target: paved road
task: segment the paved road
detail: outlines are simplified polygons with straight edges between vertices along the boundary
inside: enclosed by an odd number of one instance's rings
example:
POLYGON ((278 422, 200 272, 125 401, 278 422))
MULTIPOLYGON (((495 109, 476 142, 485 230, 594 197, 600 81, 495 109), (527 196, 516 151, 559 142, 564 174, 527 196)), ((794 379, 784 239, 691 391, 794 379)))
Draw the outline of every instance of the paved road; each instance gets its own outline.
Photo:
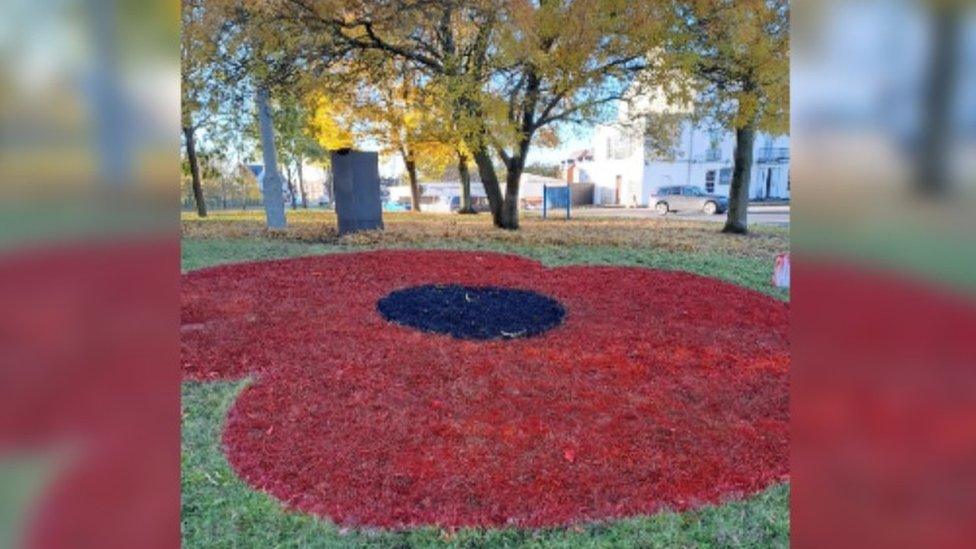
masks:
MULTIPOLYGON (((605 217, 646 219, 647 218, 662 218, 653 208, 589 207, 574 208, 572 215, 576 217, 605 217)), ((790 223, 790 205, 750 205, 748 213, 748 223, 768 224, 788 227, 790 223)), ((666 218, 698 221, 725 222, 726 214, 708 215, 700 212, 670 212, 666 218)))

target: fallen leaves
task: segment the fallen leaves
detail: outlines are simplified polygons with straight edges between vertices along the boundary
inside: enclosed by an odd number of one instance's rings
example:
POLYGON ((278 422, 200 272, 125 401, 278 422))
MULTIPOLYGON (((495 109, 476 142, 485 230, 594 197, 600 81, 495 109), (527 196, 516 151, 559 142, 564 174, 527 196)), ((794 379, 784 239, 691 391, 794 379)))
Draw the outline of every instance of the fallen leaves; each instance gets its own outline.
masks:
POLYGON ((780 228, 754 227, 750 235, 731 237, 720 233, 715 223, 667 219, 575 219, 569 222, 546 220, 526 215, 520 220, 520 231, 504 231, 493 227, 489 215, 467 216, 415 213, 384 213, 385 230, 361 232, 339 237, 334 213, 324 211, 288 211, 289 228, 269 234, 261 211, 245 212, 228 212, 214 211, 205 220, 186 216, 182 222, 182 235, 189 238, 267 238, 355 246, 382 246, 427 245, 436 241, 465 242, 481 245, 494 242, 508 245, 545 246, 598 246, 725 254, 767 260, 771 266, 776 255, 789 249, 789 231, 780 228))

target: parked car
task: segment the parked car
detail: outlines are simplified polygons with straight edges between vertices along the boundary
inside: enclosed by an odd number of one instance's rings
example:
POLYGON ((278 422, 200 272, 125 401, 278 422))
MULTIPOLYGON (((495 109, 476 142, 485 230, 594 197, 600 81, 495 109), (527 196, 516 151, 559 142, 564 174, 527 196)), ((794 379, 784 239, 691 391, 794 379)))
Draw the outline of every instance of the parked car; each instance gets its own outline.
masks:
POLYGON ((392 201, 388 200, 388 201, 383 202, 383 211, 388 212, 393 212, 408 211, 409 207, 402 204, 396 201, 392 201))
POLYGON ((722 196, 707 194, 698 187, 685 185, 686 186, 671 186, 659 188, 652 196, 650 202, 661 216, 671 211, 701 211, 709 215, 724 213, 728 207, 728 199, 722 196))

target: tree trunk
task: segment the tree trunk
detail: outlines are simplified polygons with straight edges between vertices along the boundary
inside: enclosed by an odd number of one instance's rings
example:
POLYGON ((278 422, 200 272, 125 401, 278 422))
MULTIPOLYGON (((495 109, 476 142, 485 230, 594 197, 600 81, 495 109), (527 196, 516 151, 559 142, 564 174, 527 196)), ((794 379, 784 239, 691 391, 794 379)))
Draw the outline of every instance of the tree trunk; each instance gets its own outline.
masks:
POLYGON ((915 179, 916 190, 923 195, 936 196, 946 193, 950 187, 948 152, 951 140, 952 116, 957 80, 961 30, 964 21, 959 9, 950 3, 945 6, 932 7, 932 35, 934 42, 930 57, 929 72, 924 97, 922 124, 915 179))
POLYGON ((247 210, 248 203, 247 200, 247 180, 241 176, 239 188, 243 210, 247 210))
MULTIPOLYGON (((132 124, 126 117, 136 108, 125 92, 124 78, 118 68, 127 54, 124 36, 118 29, 115 15, 114 4, 99 3, 79 14, 88 17, 83 21, 89 25, 80 27, 88 31, 87 37, 94 50, 91 57, 94 61, 88 68, 92 77, 87 80, 92 94, 86 97, 93 109, 92 124, 92 136, 99 160, 96 165, 100 175, 99 182, 112 188, 133 187, 135 171, 134 166, 139 151, 132 124)), ((202 199, 197 204, 199 214, 205 217, 205 209, 201 209, 202 199)), ((5 73, 4 84, 8 81, 5 73)))
POLYGON ((474 157, 482 183, 484 187, 491 211, 493 222, 496 227, 503 227, 503 204, 504 200, 500 189, 500 185, 490 156, 487 150, 480 148, 474 150, 474 157))
POLYGON ((471 197, 470 174, 468 167, 468 159, 466 155, 459 150, 458 153, 458 167, 461 190, 461 199, 458 214, 473 214, 477 213, 473 207, 471 197))
POLYGON ((268 103, 268 91, 263 87, 259 87, 256 96, 261 132, 261 141, 264 164, 264 172, 262 190, 267 227, 271 229, 284 229, 287 225, 282 190, 281 177, 278 172, 272 120, 270 109, 268 103))
POLYGON ((506 164, 506 189, 499 227, 508 230, 517 230, 519 226, 519 193, 520 181, 528 154, 533 134, 537 128, 535 117, 535 112, 541 86, 541 81, 536 68, 530 63, 526 82, 523 112, 521 116, 519 141, 514 152, 509 158, 500 150, 502 158, 506 164))
POLYGON ((417 177, 417 171, 416 164, 412 155, 406 149, 401 149, 401 153, 404 160, 409 180, 409 184, 411 192, 411 196, 412 212, 420 212, 420 189, 417 177))
POLYGON ((308 209, 308 204, 307 193, 303 177, 303 163, 302 158, 298 158, 297 171, 299 187, 301 195, 301 201, 303 209, 308 209))
POLYGON ((502 212, 502 219, 501 228, 509 230, 517 230, 519 227, 519 191, 521 174, 524 168, 524 161, 517 157, 510 162, 506 177, 506 184, 505 197, 502 212))
POLYGON ((293 179, 293 169, 289 163, 287 170, 287 185, 288 185, 291 208, 293 210, 297 209, 297 194, 295 185, 293 179))
POLYGON ((207 217, 207 211, 203 193, 197 154, 196 156, 194 129, 189 126, 183 126, 182 130, 184 135, 187 154, 190 167, 192 183, 192 190, 197 211, 199 217, 207 217))
POLYGON ((755 137, 755 128, 753 123, 736 130, 736 146, 734 154, 734 165, 730 190, 727 220, 722 232, 736 234, 747 234, 747 211, 749 203, 749 192, 750 180, 753 158, 753 148, 755 137))

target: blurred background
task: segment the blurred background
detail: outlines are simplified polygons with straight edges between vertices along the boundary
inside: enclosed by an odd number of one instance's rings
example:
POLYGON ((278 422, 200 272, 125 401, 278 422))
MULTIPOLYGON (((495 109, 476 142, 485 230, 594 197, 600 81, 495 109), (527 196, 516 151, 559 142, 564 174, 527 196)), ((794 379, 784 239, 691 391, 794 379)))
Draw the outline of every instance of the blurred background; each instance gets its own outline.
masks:
MULTIPOLYGON (((793 3, 792 124, 794 199, 794 381, 793 532, 797 547, 847 539, 849 545, 915 546, 924 541, 960 546, 970 540, 976 477, 976 245, 976 13, 970 1, 797 0, 793 3)), ((5 307, 0 319, 0 546, 171 546, 179 544, 178 239, 179 184, 179 3, 135 0, 2 0, 0 24, 0 297, 5 307)))
POLYGON ((965 251, 972 245, 974 217, 969 213, 976 197, 976 18, 972 3, 960 1, 923 2, 907 1, 814 1, 794 2, 791 76, 792 96, 792 128, 795 145, 798 217, 793 242, 803 249, 848 253, 860 259, 906 269, 965 288, 972 287, 975 255, 965 251))
POLYGON ((797 547, 820 547, 827 543, 863 547, 963 546, 971 544, 976 478, 976 299, 976 84, 976 11, 971 1, 924 2, 891 0, 798 1, 793 2, 791 76, 794 197, 793 344, 792 536, 797 547))
POLYGON ((52 1, 4 0, 0 28, 0 128, 0 164, 3 168, 2 205, 3 246, 7 248, 79 237, 125 227, 116 234, 130 234, 132 228, 176 228, 168 205, 176 194, 171 181, 180 166, 173 166, 173 131, 179 128, 179 88, 178 71, 179 3, 114 0, 58 0, 52 1))
POLYGON ((173 547, 179 544, 178 240, 179 122, 179 3, 175 0, 2 0, 0 9, 0 299, 4 307, 0 326, 0 547, 173 547))

